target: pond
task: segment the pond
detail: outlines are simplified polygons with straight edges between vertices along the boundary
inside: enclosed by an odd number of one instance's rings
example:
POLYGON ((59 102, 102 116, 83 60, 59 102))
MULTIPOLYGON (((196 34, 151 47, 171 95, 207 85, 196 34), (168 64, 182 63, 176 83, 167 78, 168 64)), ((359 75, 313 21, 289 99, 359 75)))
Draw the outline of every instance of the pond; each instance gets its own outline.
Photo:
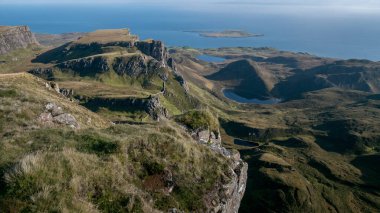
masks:
POLYGON ((227 59, 220 57, 219 57, 208 55, 198 55, 196 58, 200 60, 212 63, 216 63, 223 62, 227 59))
POLYGON ((222 91, 225 97, 239 103, 249 103, 266 105, 270 105, 279 103, 283 100, 275 98, 265 100, 255 99, 248 99, 240 96, 236 94, 233 90, 229 89, 225 89, 222 91))

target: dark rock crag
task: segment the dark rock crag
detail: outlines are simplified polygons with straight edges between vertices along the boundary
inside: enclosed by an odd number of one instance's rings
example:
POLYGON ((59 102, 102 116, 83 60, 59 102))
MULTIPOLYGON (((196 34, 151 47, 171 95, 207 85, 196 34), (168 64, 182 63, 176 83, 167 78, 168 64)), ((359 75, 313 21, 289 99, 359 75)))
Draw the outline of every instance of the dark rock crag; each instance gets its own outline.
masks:
POLYGON ((168 56, 167 50, 163 43, 160 41, 150 40, 152 41, 139 41, 135 43, 135 45, 140 51, 146 55, 150 56, 154 58, 158 61, 161 62, 163 67, 165 67, 167 62, 168 56))
POLYGON ((67 61, 57 65, 58 68, 65 69, 70 69, 80 74, 81 75, 94 74, 93 71, 96 70, 96 73, 102 73, 107 71, 110 69, 107 61, 106 58, 100 57, 89 57, 87 58, 83 58, 67 61))
POLYGON ((221 154, 227 158, 231 160, 230 168, 232 177, 219 183, 215 187, 205 198, 205 201, 208 207, 208 212, 233 213, 237 213, 239 209, 241 201, 244 195, 247 182, 247 178, 248 164, 241 159, 240 154, 236 151, 228 150, 222 146, 222 141, 221 136, 219 131, 214 132, 207 129, 201 129, 191 132, 192 137, 199 143, 209 147, 213 151, 221 154))
POLYGON ((5 54, 17 49, 22 48, 26 48, 30 45, 37 45, 39 44, 34 35, 27 26, 16 26, 12 27, 4 26, 0 26, 0 55, 5 54))

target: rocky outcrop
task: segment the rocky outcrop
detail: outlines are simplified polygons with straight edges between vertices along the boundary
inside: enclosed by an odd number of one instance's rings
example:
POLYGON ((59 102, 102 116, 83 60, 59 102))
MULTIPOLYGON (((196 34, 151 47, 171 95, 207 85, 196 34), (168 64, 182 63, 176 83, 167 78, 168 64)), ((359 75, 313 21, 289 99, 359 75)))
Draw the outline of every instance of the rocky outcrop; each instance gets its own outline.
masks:
POLYGON ((93 75, 98 73, 102 73, 107 71, 110 69, 106 58, 102 57, 89 57, 87 58, 75 59, 58 64, 57 67, 63 69, 70 69, 80 74, 81 75, 93 75))
POLYGON ((239 209, 242 198, 243 198, 247 182, 247 178, 248 164, 243 161, 240 157, 240 154, 236 151, 228 150, 222 146, 221 140, 221 136, 219 131, 211 131, 207 129, 200 129, 195 131, 191 132, 192 137, 199 143, 208 146, 212 150, 223 155, 227 158, 231 160, 230 168, 231 172, 230 177, 217 184, 211 192, 205 197, 205 201, 208 207, 208 212, 233 213, 237 213, 239 209))
POLYGON ((228 179, 222 181, 207 197, 206 202, 210 212, 231 213, 237 213, 239 209, 241 201, 244 195, 247 182, 247 178, 248 164, 244 162, 240 159, 240 155, 238 153, 234 156, 233 163, 230 168, 231 170, 231 177, 228 179))
POLYGON ((53 69, 51 68, 37 68, 33 69, 27 72, 29 72, 29 73, 44 79, 47 80, 53 80, 54 76, 53 77, 54 72, 53 74, 53 69))
POLYGON ((113 68, 117 74, 122 75, 127 75, 131 77, 134 77, 147 76, 150 74, 156 74, 165 82, 168 78, 168 73, 160 69, 164 67, 163 66, 160 62, 155 59, 150 58, 140 54, 139 55, 135 55, 131 57, 116 57, 113 63, 113 68))
POLYGON ((21 48, 25 48, 29 46, 30 45, 37 45, 39 44, 32 32, 30 31, 29 27, 25 26, 0 26, 0 55, 5 54, 14 50, 21 48))
POLYGON ((168 55, 167 50, 163 43, 160 41, 150 40, 152 41, 139 41, 135 43, 135 45, 140 51, 146 55, 150 56, 154 58, 158 61, 161 62, 162 66, 165 67, 167 62, 168 55))
POLYGON ((138 77, 142 75, 145 75, 151 72, 154 72, 159 69, 163 67, 162 66, 158 61, 154 59, 150 59, 143 55, 140 54, 129 57, 116 57, 114 61, 112 66, 116 73, 120 75, 127 75, 133 77, 138 77))
POLYGON ((72 89, 60 88, 60 93, 64 96, 68 98, 70 98, 74 96, 74 90, 72 89))
POLYGON ((145 104, 145 109, 150 116, 155 120, 158 121, 163 118, 167 118, 169 116, 168 113, 167 109, 162 106, 161 104, 158 96, 152 96, 150 97, 149 97, 145 104))
POLYGON ((168 66, 173 70, 173 73, 176 79, 184 89, 187 94, 189 91, 189 89, 187 83, 184 78, 180 72, 178 72, 177 67, 177 65, 174 59, 173 58, 169 58, 167 61, 168 66))
POLYGON ((106 108, 113 111, 144 111, 151 116, 154 120, 158 121, 169 116, 168 111, 162 105, 160 101, 158 96, 153 95, 147 98, 125 98, 121 99, 113 98, 93 98, 89 100, 85 101, 86 102, 84 105, 91 110, 96 111, 102 108, 106 108))
POLYGON ((77 122, 76 118, 72 115, 63 111, 62 107, 59 106, 54 103, 48 103, 45 107, 45 111, 39 115, 38 120, 45 125, 55 125, 53 124, 60 125, 65 125, 70 127, 74 129, 78 129, 79 128, 79 124, 77 122))

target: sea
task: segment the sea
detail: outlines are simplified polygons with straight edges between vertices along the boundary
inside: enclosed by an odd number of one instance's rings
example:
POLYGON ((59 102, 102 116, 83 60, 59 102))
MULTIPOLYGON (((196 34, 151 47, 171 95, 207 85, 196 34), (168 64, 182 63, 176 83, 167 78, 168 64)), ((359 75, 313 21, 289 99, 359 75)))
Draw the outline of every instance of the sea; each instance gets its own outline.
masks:
POLYGON ((281 50, 300 52, 305 52, 319 56, 346 59, 354 58, 380 61, 380 13, 373 12, 341 11, 337 9, 323 9, 315 10, 308 8, 289 9, 289 7, 271 9, 271 6, 261 7, 256 7, 249 5, 241 5, 241 9, 230 5, 220 6, 220 10, 212 7, 197 9, 186 7, 169 7, 156 4, 151 6, 147 5, 142 6, 125 4, 115 5, 88 5, 84 4, 68 5, 51 4, 47 5, 0 4, 0 25, 27 25, 36 33, 47 33, 52 34, 72 32, 89 32, 97 29, 128 28, 135 34, 139 35, 141 39, 151 38, 164 41, 169 46, 182 46, 200 48, 239 47, 271 47, 281 50), (185 32, 196 30, 212 31, 235 30, 241 30, 258 34, 265 34, 261 37, 239 38, 209 38, 201 37, 197 33, 185 32))

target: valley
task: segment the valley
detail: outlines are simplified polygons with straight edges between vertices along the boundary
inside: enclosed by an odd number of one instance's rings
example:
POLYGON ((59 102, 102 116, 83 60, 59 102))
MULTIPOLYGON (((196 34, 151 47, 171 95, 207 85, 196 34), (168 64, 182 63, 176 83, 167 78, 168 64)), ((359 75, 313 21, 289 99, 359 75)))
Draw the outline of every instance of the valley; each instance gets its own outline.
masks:
POLYGON ((159 40, 141 40, 127 29, 113 29, 81 34, 50 35, 39 36, 37 46, 31 45, 0 55, 0 96, 1 104, 0 137, 1 141, 0 156, 0 206, 8 211, 28 210, 102 212, 274 212, 377 212, 380 208, 380 174, 377 165, 380 149, 380 63, 366 60, 342 60, 265 48, 238 47, 234 48, 202 49, 167 47, 159 40), (227 90, 243 100, 233 101, 225 94, 227 90), (60 203, 56 208, 48 205, 52 202, 60 203), (202 55, 220 59, 205 60, 202 55), (256 100, 249 103, 237 103, 244 100, 256 100))

